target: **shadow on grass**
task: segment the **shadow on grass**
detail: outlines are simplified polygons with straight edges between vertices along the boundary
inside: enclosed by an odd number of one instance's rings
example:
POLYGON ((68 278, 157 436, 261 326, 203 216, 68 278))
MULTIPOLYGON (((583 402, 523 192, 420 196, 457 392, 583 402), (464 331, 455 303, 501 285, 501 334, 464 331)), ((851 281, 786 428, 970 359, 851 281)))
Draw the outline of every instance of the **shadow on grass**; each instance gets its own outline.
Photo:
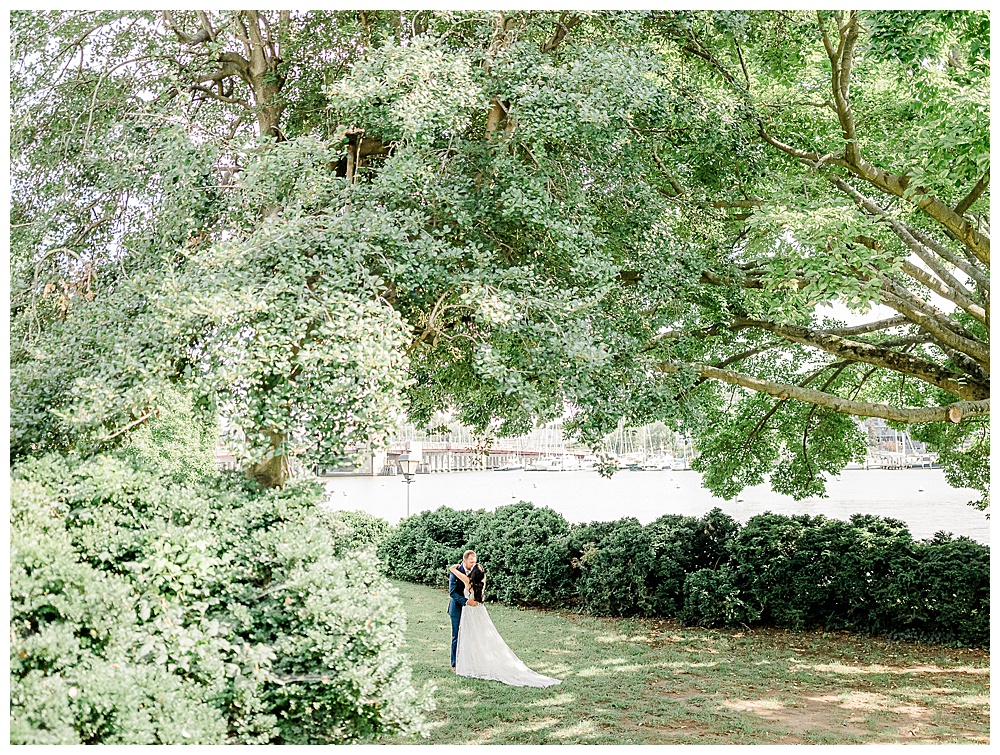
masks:
POLYGON ((690 628, 665 620, 610 620, 557 611, 531 611, 489 603, 490 616, 508 644, 533 670, 562 679, 561 685, 542 689, 509 687, 496 682, 457 677, 449 669, 450 627, 445 590, 397 582, 408 614, 407 641, 417 683, 431 681, 437 686, 430 738, 400 742, 438 744, 559 744, 807 743, 826 744, 924 742, 931 743, 989 742, 989 657, 985 652, 912 644, 851 635, 757 630, 744 632, 690 628))

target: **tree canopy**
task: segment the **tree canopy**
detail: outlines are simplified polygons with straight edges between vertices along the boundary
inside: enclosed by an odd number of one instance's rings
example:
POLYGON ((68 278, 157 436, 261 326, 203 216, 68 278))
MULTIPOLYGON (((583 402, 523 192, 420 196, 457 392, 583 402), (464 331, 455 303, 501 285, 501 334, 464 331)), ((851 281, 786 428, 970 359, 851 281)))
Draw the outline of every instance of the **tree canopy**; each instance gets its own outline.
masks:
POLYGON ((521 12, 425 11, 25 11, 12 14, 12 454, 119 443, 180 386, 204 409, 223 413, 251 474, 266 485, 282 485, 292 449, 332 464, 353 444, 382 441, 403 415, 423 423, 444 406, 484 433, 515 433, 570 411, 572 432, 592 443, 619 425, 661 420, 695 434, 707 486, 727 497, 769 475, 774 489, 797 496, 823 494, 824 478, 864 451, 855 416, 901 422, 940 451, 953 483, 988 489, 989 339, 989 23, 986 11, 681 11, 521 12), (832 304, 851 310, 862 325, 834 318, 832 304))

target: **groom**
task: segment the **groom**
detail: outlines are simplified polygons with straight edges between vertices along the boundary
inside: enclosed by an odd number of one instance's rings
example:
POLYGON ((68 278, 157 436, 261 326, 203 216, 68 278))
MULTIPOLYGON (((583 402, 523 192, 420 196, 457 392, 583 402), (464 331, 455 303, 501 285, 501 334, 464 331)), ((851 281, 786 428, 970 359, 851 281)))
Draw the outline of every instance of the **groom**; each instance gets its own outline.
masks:
MULTIPOLYGON (((466 599, 464 594, 465 586, 463 581, 459 579, 449 570, 449 591, 450 599, 448 611, 451 618, 452 628, 451 655, 451 670, 456 673, 456 664, 457 642, 462 610, 463 606, 468 605, 474 607, 479 604, 473 599, 466 599)), ((477 563, 477 557, 475 551, 469 550, 464 553, 462 562, 456 569, 464 574, 468 574, 477 563)))

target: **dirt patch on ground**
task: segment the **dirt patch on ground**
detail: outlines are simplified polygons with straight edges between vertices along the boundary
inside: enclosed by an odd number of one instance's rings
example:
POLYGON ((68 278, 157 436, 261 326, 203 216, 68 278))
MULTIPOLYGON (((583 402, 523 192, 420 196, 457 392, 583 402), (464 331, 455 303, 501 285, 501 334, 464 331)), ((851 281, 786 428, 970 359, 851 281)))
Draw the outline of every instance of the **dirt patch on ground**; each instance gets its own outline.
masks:
POLYGON ((566 610, 520 611, 498 606, 511 647, 526 654, 532 667, 563 679, 563 685, 550 691, 503 687, 475 687, 475 709, 468 707, 470 684, 443 673, 439 660, 446 651, 447 627, 440 625, 440 592, 408 585, 413 597, 409 641, 417 658, 415 678, 437 682, 439 707, 428 744, 490 743, 495 744, 820 744, 989 743, 989 652, 917 643, 838 631, 791 631, 771 628, 709 629, 686 626, 671 619, 613 619, 583 615, 566 610))
MULTIPOLYGON (((774 735, 773 742, 787 744, 829 741, 877 743, 943 743, 963 739, 971 743, 989 744, 988 731, 974 731, 962 726, 959 720, 949 721, 928 707, 889 695, 865 690, 850 690, 835 694, 818 690, 805 690, 790 696, 787 689, 760 690, 752 697, 718 694, 706 696, 696 689, 677 686, 677 681, 663 680, 655 685, 659 697, 706 710, 714 710, 719 716, 770 730, 774 735)), ((680 735, 699 738, 699 723, 680 722, 672 725, 654 727, 666 741, 675 740, 680 735)), ((988 707, 988 697, 972 701, 988 707)), ((721 739, 713 734, 709 739, 721 739)))
POLYGON ((808 733, 835 733, 846 740, 851 738, 866 739, 873 733, 864 726, 865 716, 838 706, 834 700, 803 696, 790 701, 771 698, 748 700, 729 698, 720 701, 721 706, 730 710, 743 711, 757 715, 771 727, 784 730, 797 739, 808 733))
MULTIPOLYGON (((865 717, 835 704, 835 700, 822 699, 819 695, 812 696, 808 693, 790 698, 784 690, 765 690, 751 698, 717 693, 713 695, 692 694, 693 690, 678 688, 672 682, 663 682, 656 686, 662 687, 661 697, 686 705, 696 705, 704 710, 713 711, 720 716, 755 726, 763 726, 776 732, 776 741, 807 742, 801 735, 825 732, 834 733, 848 741, 853 737, 868 739, 872 733, 870 729, 864 727, 865 717)), ((664 733, 687 729, 690 734, 698 724, 663 727, 664 733)))

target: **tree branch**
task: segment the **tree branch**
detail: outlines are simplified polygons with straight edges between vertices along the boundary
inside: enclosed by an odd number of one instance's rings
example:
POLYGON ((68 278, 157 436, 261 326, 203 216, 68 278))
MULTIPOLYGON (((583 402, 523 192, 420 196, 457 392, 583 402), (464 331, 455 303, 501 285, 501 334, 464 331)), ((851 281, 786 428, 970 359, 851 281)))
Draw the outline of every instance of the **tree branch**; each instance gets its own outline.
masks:
MULTIPOLYGON (((920 327, 945 344, 974 358, 988 370, 989 349, 971 333, 937 308, 914 295, 896 281, 882 277, 881 297, 883 303, 904 315, 911 323, 920 327)), ((706 285, 727 286, 738 286, 751 289, 764 289, 766 284, 761 280, 749 275, 739 280, 725 278, 711 271, 705 270, 699 282, 706 285)), ((809 284, 808 280, 795 277, 788 280, 792 288, 800 289, 809 284)), ((859 280, 867 281, 872 279, 859 273, 859 280)))
POLYGON ((902 268, 904 273, 940 296, 957 304, 964 310, 988 327, 987 315, 985 309, 970 299, 951 289, 943 283, 933 278, 930 274, 905 259, 902 268))
MULTIPOLYGON (((914 324, 931 334, 939 342, 971 357, 981 364, 985 369, 989 370, 989 347, 979 342, 954 332, 952 328, 944 325, 941 318, 925 311, 937 309, 909 294, 905 297, 900 295, 898 283, 884 286, 882 293, 883 303, 905 315, 914 324)), ((944 316, 944 322, 949 322, 952 327, 957 327, 944 316)))
POLYGON ((833 335, 846 336, 862 335, 899 326, 909 325, 911 323, 906 317, 900 316, 895 317, 860 325, 825 331, 833 335))
POLYGON ((961 370, 983 384, 988 385, 990 380, 990 376, 975 360, 968 356, 934 340, 931 343, 937 348, 961 370))
POLYGON ((825 351, 843 359, 862 362, 907 375, 943 389, 964 400, 977 400, 989 397, 989 388, 965 382, 965 376, 939 366, 933 362, 887 348, 883 345, 873 345, 849 339, 819 330, 746 318, 738 318, 736 324, 769 331, 788 340, 825 351))
POLYGON ((210 40, 214 42, 216 39, 216 34, 212 27, 209 17, 204 11, 199 10, 197 13, 203 31, 207 33, 210 40))
POLYGON ((901 198, 905 201, 913 204, 949 231, 972 252, 979 261, 988 267, 990 260, 990 238, 981 233, 967 220, 920 186, 912 187, 906 175, 893 175, 861 159, 856 162, 849 162, 845 165, 851 172, 867 181, 884 192, 901 198))
POLYGON ((959 202, 954 211, 958 215, 964 215, 967 210, 978 200, 988 186, 990 177, 990 172, 988 169, 985 174, 977 183, 965 198, 959 202))
MULTIPOLYGON (((888 224, 898 238, 926 264, 932 269, 945 285, 944 289, 924 283, 985 322, 985 312, 982 307, 972 300, 973 294, 959 281, 931 254, 932 250, 920 243, 909 231, 908 227, 884 211, 873 202, 840 178, 827 174, 828 179, 842 192, 850 196, 857 205, 870 215, 888 224)), ((857 241, 876 251, 880 250, 878 243, 866 237, 857 237, 857 241)))
POLYGON ((922 244, 936 253, 950 264, 961 270, 974 280, 981 291, 988 293, 990 289, 990 281, 988 275, 988 270, 982 270, 979 266, 979 262, 973 257, 967 261, 954 254, 942 244, 920 230, 907 225, 906 227, 909 233, 922 244))
POLYGON ((541 51, 543 54, 551 52, 561 44, 568 33, 576 26, 580 24, 583 20, 583 16, 569 16, 569 11, 563 11, 560 16, 552 36, 547 42, 542 45, 541 51))
MULTIPOLYGON (((942 297, 955 303, 978 320, 988 327, 988 318, 986 310, 971 298, 971 293, 966 290, 964 286, 958 285, 962 291, 967 291, 968 296, 950 288, 942 281, 934 278, 926 271, 913 264, 908 260, 903 260, 901 270, 909 277, 942 297)), ((859 236, 854 241, 876 251, 883 251, 884 249, 878 241, 869 237, 859 236)), ((950 277, 945 270, 945 277, 950 277)))
POLYGON ((110 435, 100 438, 101 442, 106 442, 124 433, 145 421, 159 412, 154 408, 135 420, 121 427, 110 435))
MULTIPOLYGON (((954 319, 931 303, 915 295, 898 281, 881 275, 880 271, 874 270, 874 275, 882 284, 881 293, 885 296, 894 297, 901 300, 914 309, 933 319, 937 326, 949 332, 985 347, 985 343, 954 319)), ((860 280, 871 280, 871 278, 861 277, 860 280)))
POLYGON ((233 104, 241 107, 250 112, 254 110, 244 101, 222 95, 206 87, 195 84, 189 86, 190 90, 199 92, 215 100, 228 104, 233 104))
POLYGON ((856 401, 828 393, 795 385, 764 380, 733 371, 695 364, 683 366, 671 363, 662 363, 656 366, 657 371, 666 374, 676 374, 686 367, 703 376, 777 397, 782 400, 791 399, 817 405, 855 416, 874 417, 909 424, 915 423, 946 422, 958 423, 965 419, 989 414, 990 399, 975 401, 961 401, 946 406, 926 407, 896 407, 888 405, 856 401))
POLYGON ((247 60, 237 53, 233 52, 223 52, 218 57, 218 62, 222 64, 219 70, 209 74, 205 74, 195 80, 199 83, 207 81, 220 81, 233 76, 239 76, 245 83, 253 85, 249 75, 249 64, 247 60))
MULTIPOLYGON (((213 40, 213 35, 210 25, 207 25, 207 16, 202 23, 202 29, 192 36, 185 33, 178 27, 171 11, 166 10, 161 12, 165 25, 172 30, 182 44, 194 45, 203 43, 213 40)), ((201 17, 205 14, 200 13, 201 17)))
POLYGON ((235 35, 243 44, 247 59, 251 58, 253 53, 246 24, 243 19, 242 10, 235 15, 234 24, 235 35))
POLYGON ((711 203, 713 208, 720 209, 738 208, 747 209, 764 206, 764 199, 757 197, 753 197, 748 199, 727 201, 725 200, 719 200, 711 203))
POLYGON ((772 341, 762 346, 744 351, 729 357, 713 365, 715 368, 724 368, 732 364, 781 346, 784 341, 772 341))
MULTIPOLYGON (((844 54, 853 55, 857 37, 856 12, 852 12, 850 20, 840 28, 841 39, 838 47, 834 49, 821 19, 824 44, 833 66, 833 88, 836 104, 847 146, 843 156, 834 154, 823 156, 787 145, 768 133, 760 114, 756 115, 759 134, 763 140, 785 153, 804 161, 815 169, 827 163, 844 167, 883 191, 913 204, 952 233, 962 242, 979 261, 988 266, 990 242, 988 237, 975 228, 962 216, 943 203, 921 186, 911 187, 907 175, 893 175, 870 164, 860 156, 854 125, 848 102, 843 99, 848 91, 852 62, 845 61, 844 54)), ((736 91, 742 97, 747 97, 747 91, 736 79, 689 31, 682 49, 709 63, 736 91)))
MULTIPOLYGON (((720 286, 739 286, 743 288, 754 289, 761 289, 765 288, 765 284, 762 280, 751 275, 747 275, 739 280, 733 280, 719 275, 713 271, 708 270, 704 270, 699 281, 702 284, 720 286)), ((801 279, 796 277, 787 280, 788 287, 798 290, 809 284, 809 280, 801 279)))
POLYGON ((852 10, 846 23, 839 26, 839 42, 836 50, 832 46, 821 11, 817 11, 818 18, 823 40, 831 65, 832 87, 835 106, 845 143, 845 158, 852 163, 861 160, 850 102, 850 78, 853 62, 853 53, 858 36, 857 13, 852 10))

